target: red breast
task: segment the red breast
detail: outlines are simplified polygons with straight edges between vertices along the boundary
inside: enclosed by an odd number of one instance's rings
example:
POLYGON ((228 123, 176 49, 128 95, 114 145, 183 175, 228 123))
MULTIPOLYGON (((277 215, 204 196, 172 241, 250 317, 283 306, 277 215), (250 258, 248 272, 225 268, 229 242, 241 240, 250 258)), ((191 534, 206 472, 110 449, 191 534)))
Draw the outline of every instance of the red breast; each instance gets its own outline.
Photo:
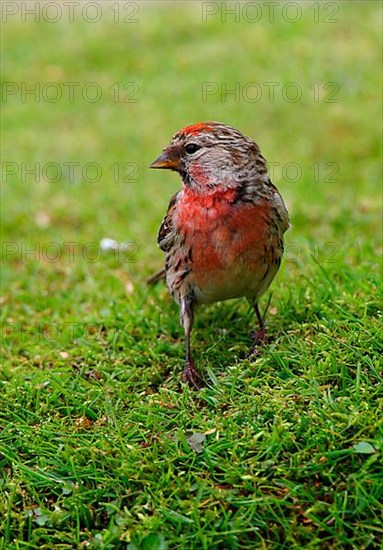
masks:
POLYGON ((195 276, 203 285, 203 279, 210 274, 228 270, 233 263, 246 270, 255 270, 260 261, 264 264, 264 257, 265 244, 270 243, 270 221, 271 207, 267 201, 261 199, 256 203, 235 203, 236 191, 232 190, 218 191, 211 195, 200 196, 186 189, 178 203, 174 221, 179 232, 185 239, 185 248, 192 250, 192 268, 195 276))

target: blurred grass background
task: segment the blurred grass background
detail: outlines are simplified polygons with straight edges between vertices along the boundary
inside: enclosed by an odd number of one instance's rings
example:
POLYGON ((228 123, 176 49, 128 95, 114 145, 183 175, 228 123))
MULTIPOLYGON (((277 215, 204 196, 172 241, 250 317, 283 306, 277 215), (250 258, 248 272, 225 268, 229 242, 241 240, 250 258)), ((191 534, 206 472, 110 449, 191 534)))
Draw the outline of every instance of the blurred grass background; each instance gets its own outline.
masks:
POLYGON ((376 466, 381 435, 381 393, 378 284, 381 247, 381 72, 379 68, 381 37, 381 6, 378 2, 299 2, 300 18, 279 3, 272 23, 262 3, 260 20, 251 24, 241 12, 223 15, 232 4, 188 2, 120 2, 118 21, 116 3, 103 2, 101 20, 89 24, 77 8, 71 24, 65 14, 55 23, 15 13, 3 24, 2 97, 2 311, 3 479, 3 540, 6 548, 62 548, 90 544, 97 548, 115 548, 131 542, 139 548, 196 548, 321 547, 375 547, 381 531, 376 466), (187 388, 180 391, 178 378, 183 354, 183 340, 178 324, 178 312, 164 288, 146 289, 145 278, 162 265, 163 257, 156 245, 156 233, 170 198, 180 185, 176 175, 148 171, 148 166, 181 126, 202 120, 227 122, 255 139, 267 159, 276 164, 272 177, 288 204, 293 226, 287 236, 287 258, 273 286, 270 327, 280 338, 254 365, 243 359, 253 321, 245 303, 225 303, 201 310, 194 339, 201 370, 208 373, 212 385, 197 398, 187 388), (134 244, 132 262, 109 251, 88 262, 84 248, 107 237, 134 244), (211 456, 192 453, 183 434, 221 429, 223 434, 211 456), (303 421, 305 399, 313 399, 312 442, 300 440, 294 423, 303 421), (369 467, 362 452, 338 466, 338 458, 363 440, 369 467), (48 163, 58 163, 63 173, 54 183, 41 173, 48 163), (257 83, 262 94, 258 102, 248 101, 242 90, 249 83, 257 83), (298 102, 287 101, 281 90, 291 82, 303 93, 298 102), (97 163, 102 174, 92 183, 80 171, 89 163, 97 163), (286 400, 296 399, 284 437, 276 427, 284 424, 286 400), (81 94, 89 83, 96 83, 101 99, 92 103, 81 94), (297 181, 289 181, 283 168, 295 162, 303 173, 297 181), (306 479, 297 481, 294 464, 297 448, 305 457, 298 460, 306 479), (358 482, 347 487, 347 471, 365 471, 358 482), (218 92, 203 98, 203 83, 216 83, 218 92), (55 94, 51 82, 63 92, 57 103, 45 100, 55 94), (44 249, 49 242, 59 246, 59 261, 49 261, 57 248, 44 249), (63 163, 78 162, 73 179, 63 163), (268 82, 276 82, 274 101, 270 101, 268 82), (37 98, 22 91, 41 85, 37 98), (60 441, 60 459, 48 441, 60 441), (69 101, 67 82, 74 86, 74 101, 69 101), (39 163, 38 176, 23 173, 39 163), (95 460, 96 447, 103 449, 103 460, 95 460), (76 243, 73 258, 64 243, 76 243), (217 473, 218 464, 226 464, 227 475, 217 473), (273 413, 264 412, 266 402, 274 403, 273 413), (234 452, 227 464, 219 453, 234 452), (323 497, 323 478, 332 496, 323 497), (348 418, 348 410, 355 411, 355 423, 348 418), (82 452, 73 433, 80 433, 82 452), (179 479, 179 460, 186 479, 179 479), (276 474, 287 483, 281 490, 276 474), (320 461, 310 466, 312 452, 320 461), (223 93, 236 87, 240 95, 223 93), (269 479, 264 488, 255 479, 269 479), (249 460, 249 471, 238 473, 249 460), (117 165, 118 178, 110 167, 117 165))

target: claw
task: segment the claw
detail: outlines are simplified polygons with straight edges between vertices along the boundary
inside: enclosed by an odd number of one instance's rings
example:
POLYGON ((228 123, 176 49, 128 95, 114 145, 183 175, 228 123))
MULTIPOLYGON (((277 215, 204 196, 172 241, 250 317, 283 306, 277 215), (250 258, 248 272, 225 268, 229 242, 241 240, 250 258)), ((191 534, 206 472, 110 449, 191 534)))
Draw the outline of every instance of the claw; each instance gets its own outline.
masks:
POLYGON ((205 384, 203 379, 201 375, 195 366, 194 361, 186 361, 185 364, 183 373, 182 378, 183 382, 196 389, 201 389, 205 384))
POLYGON ((251 335, 250 335, 253 340, 253 344, 250 349, 247 357, 251 357, 259 354, 260 353, 259 346, 268 344, 270 342, 270 338, 267 333, 265 328, 261 328, 261 329, 251 332, 251 335))

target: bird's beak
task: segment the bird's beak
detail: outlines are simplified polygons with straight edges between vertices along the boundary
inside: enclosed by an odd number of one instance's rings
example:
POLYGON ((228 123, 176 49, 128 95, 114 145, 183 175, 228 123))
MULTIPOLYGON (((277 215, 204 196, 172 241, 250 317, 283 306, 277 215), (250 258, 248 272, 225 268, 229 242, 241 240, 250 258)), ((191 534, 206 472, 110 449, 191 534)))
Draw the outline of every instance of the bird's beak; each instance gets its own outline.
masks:
POLYGON ((178 171, 180 171, 182 167, 181 165, 180 156, 178 148, 174 147, 167 147, 162 153, 150 166, 150 168, 163 169, 168 169, 178 171))

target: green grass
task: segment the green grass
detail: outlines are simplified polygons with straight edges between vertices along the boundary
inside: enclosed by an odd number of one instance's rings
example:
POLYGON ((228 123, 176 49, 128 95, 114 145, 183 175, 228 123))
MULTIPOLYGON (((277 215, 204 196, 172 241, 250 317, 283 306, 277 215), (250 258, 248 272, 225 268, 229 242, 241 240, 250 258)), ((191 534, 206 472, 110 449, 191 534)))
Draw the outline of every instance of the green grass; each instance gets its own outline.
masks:
POLYGON ((103 98, 92 104, 80 96, 51 103, 11 94, 2 105, 2 159, 19 172, 2 176, 2 236, 4 257, 2 267, 2 363, 0 379, 0 547, 6 549, 127 548, 131 550, 253 548, 380 548, 383 536, 382 399, 380 262, 381 246, 380 100, 381 82, 379 63, 381 5, 377 2, 339 2, 338 23, 316 22, 308 1, 297 23, 285 22, 279 9, 273 24, 265 16, 256 24, 213 16, 203 23, 200 3, 139 5, 138 24, 114 23, 106 10, 99 22, 22 23, 15 15, 4 27, 3 81, 21 84, 80 82, 97 82, 103 98), (293 227, 287 234, 286 257, 273 288, 267 323, 274 340, 253 363, 245 358, 255 320, 245 301, 221 303, 199 311, 193 337, 194 355, 209 385, 198 393, 179 383, 185 347, 177 310, 163 285, 148 289, 144 280, 163 264, 163 256, 156 246, 156 233, 170 197, 180 186, 176 175, 146 169, 175 132, 185 124, 206 119, 225 121, 255 138, 269 162, 279 162, 272 177, 289 205, 293 227), (22 174, 22 162, 27 169, 49 163, 98 163, 103 173, 94 183, 76 171, 73 180, 66 168, 58 180, 22 174), (257 103, 217 93, 202 100, 202 82, 226 83, 228 90, 256 81, 264 93, 257 103), (129 254, 103 253, 90 262, 97 245, 105 236, 133 244, 129 254), (114 84, 138 83, 137 103, 114 102, 114 84), (303 97, 294 104, 277 92, 292 81, 300 87, 303 97), (110 165, 138 167, 138 174, 125 173, 115 180, 110 165), (296 182, 286 176, 285 166, 294 161, 303 172, 296 182), (279 82, 274 102, 269 101, 264 82, 279 82), (338 85, 334 103, 325 102, 328 81, 338 85), (322 93, 317 103, 310 87, 318 82, 322 93))

